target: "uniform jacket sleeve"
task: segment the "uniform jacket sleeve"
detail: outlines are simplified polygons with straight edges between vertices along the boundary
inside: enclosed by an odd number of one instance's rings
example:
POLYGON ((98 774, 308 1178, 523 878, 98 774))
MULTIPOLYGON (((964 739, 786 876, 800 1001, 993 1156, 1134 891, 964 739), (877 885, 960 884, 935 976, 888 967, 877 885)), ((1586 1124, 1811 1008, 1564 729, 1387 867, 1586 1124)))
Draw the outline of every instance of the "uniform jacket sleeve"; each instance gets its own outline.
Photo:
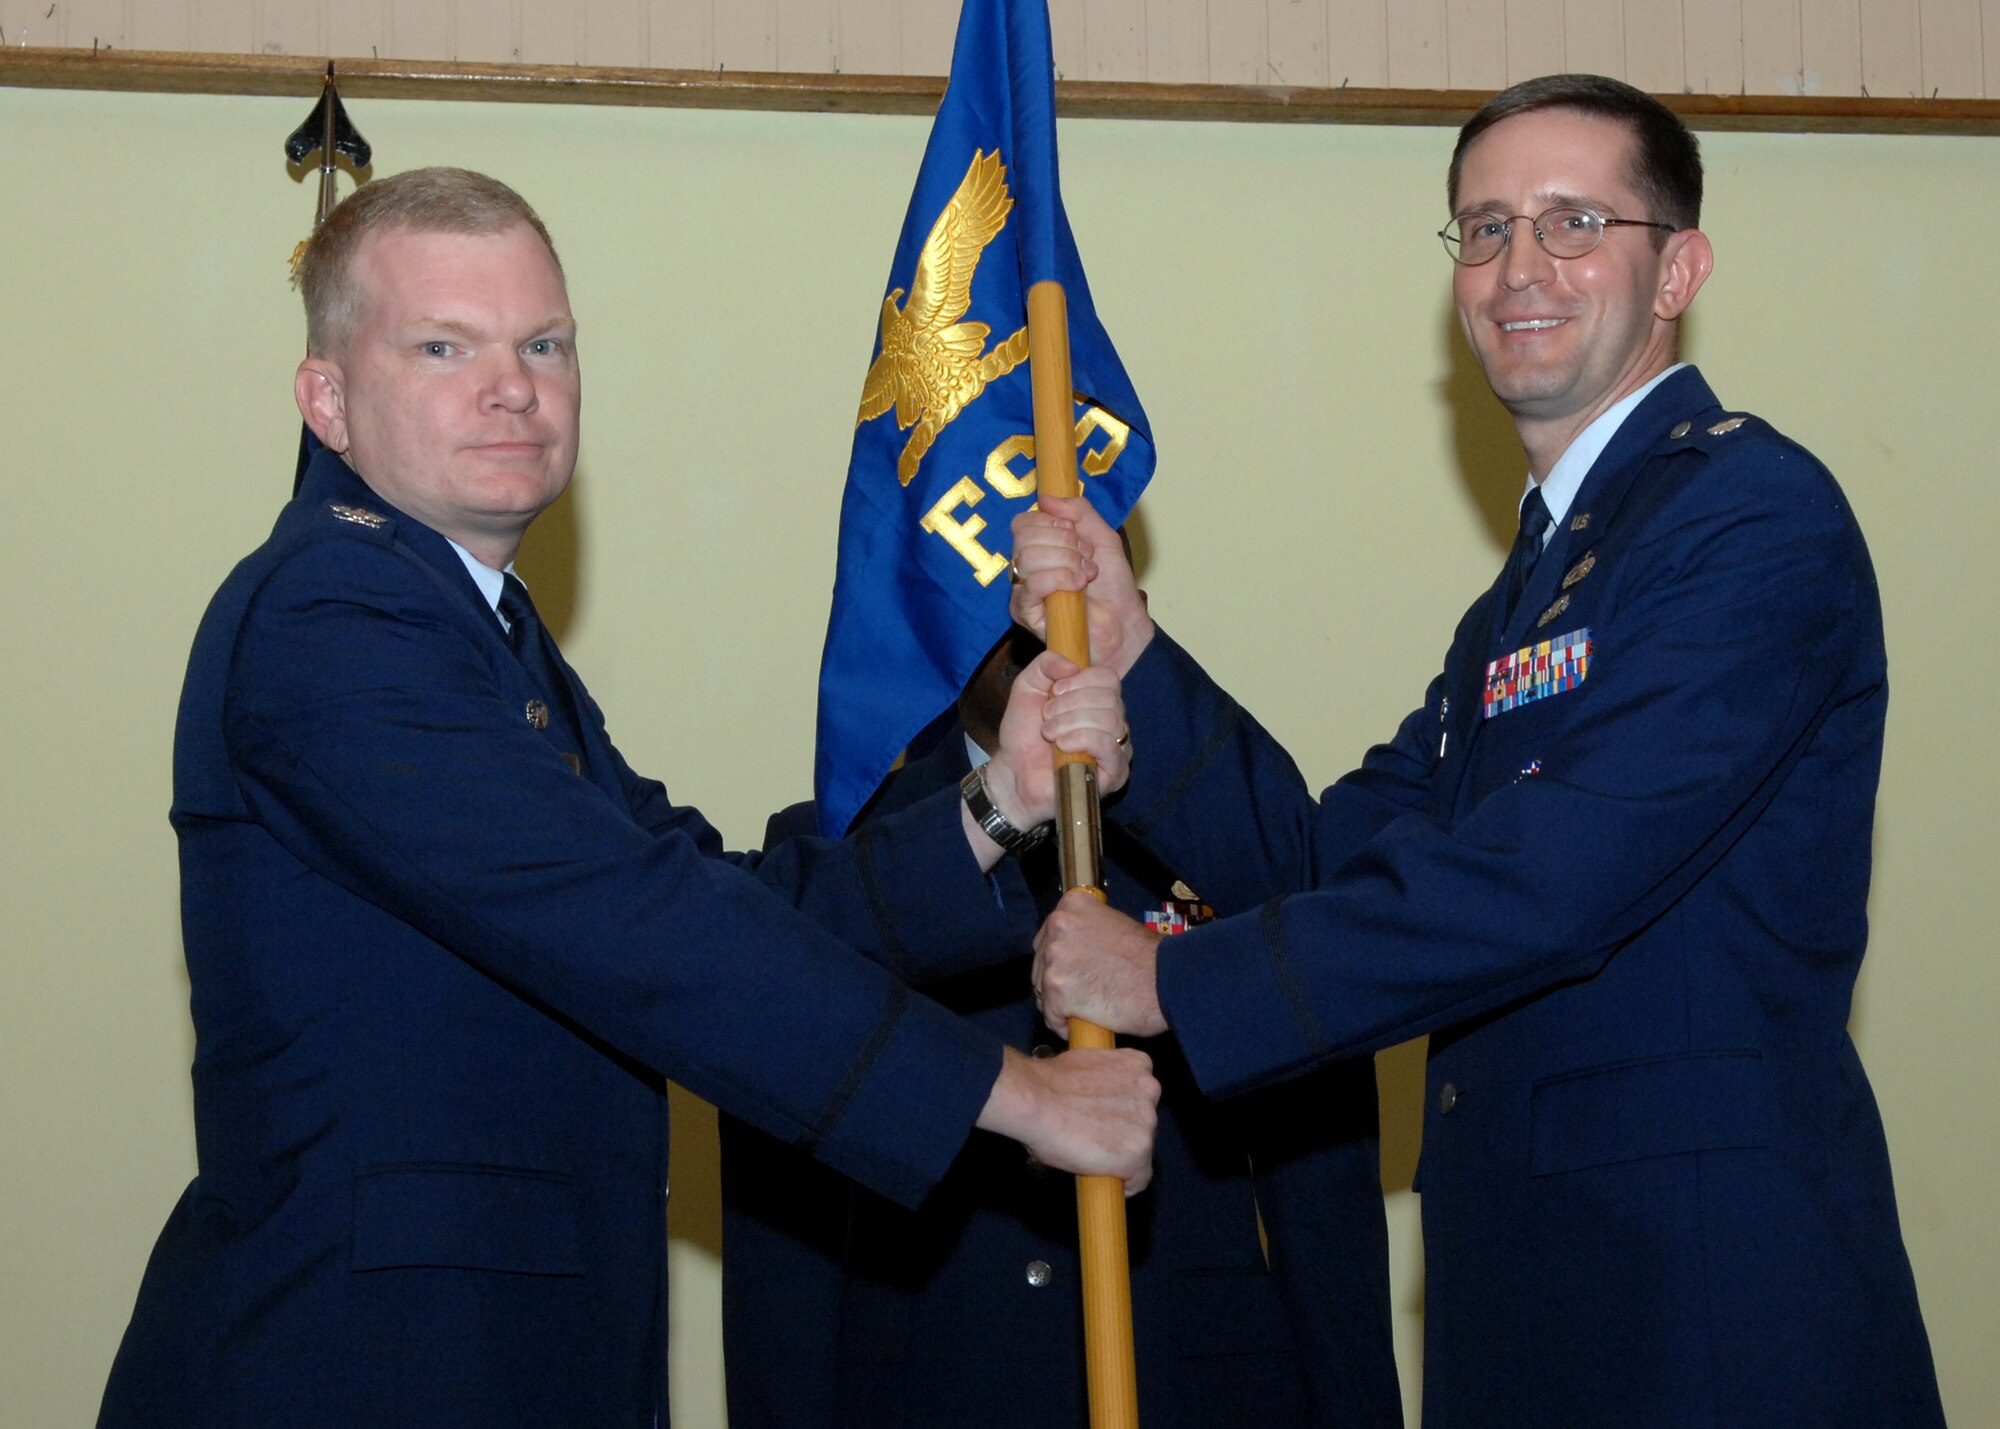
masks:
POLYGON ((767 824, 763 853, 724 853, 720 836, 693 807, 673 804, 661 783, 634 774, 619 763, 636 819, 656 834, 684 833, 706 856, 732 859, 840 938, 911 986, 1016 957, 1037 926, 1033 899, 1015 860, 1007 857, 982 874, 964 841, 956 782, 858 824, 846 838, 830 839, 790 822, 814 807, 809 802, 778 812, 767 824))
MULTIPOLYGON (((1236 898, 1268 893, 1269 902, 1166 943, 1158 965, 1162 1004, 1206 1090, 1221 1094, 1291 1074, 1315 1061, 1378 1049, 1592 972, 1703 875, 1759 816, 1835 705, 1874 598, 1865 547, 1829 476, 1804 451, 1767 432, 1714 451, 1691 451, 1639 477, 1645 514, 1622 516, 1629 538, 1586 595, 1595 653, 1582 686, 1483 722, 1454 723, 1478 742, 1456 767, 1435 768, 1441 684, 1370 763, 1315 801, 1282 751, 1170 641, 1157 640, 1134 669, 1125 692, 1147 755, 1116 815, 1168 862, 1236 898)), ((1446 669, 1487 658, 1471 633, 1488 628, 1482 601, 1462 624, 1446 669)))

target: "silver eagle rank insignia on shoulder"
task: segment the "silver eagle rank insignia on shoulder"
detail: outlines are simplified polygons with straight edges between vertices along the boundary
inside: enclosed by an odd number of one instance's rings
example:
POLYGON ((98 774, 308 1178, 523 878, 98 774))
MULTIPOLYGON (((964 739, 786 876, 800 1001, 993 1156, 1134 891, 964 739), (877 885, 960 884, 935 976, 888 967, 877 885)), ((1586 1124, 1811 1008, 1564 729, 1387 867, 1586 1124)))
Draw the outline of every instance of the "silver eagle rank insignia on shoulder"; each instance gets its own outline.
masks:
POLYGON ((372 530, 380 529, 388 525, 390 518, 367 509, 338 503, 328 502, 327 507, 333 516, 341 521, 362 526, 372 530))

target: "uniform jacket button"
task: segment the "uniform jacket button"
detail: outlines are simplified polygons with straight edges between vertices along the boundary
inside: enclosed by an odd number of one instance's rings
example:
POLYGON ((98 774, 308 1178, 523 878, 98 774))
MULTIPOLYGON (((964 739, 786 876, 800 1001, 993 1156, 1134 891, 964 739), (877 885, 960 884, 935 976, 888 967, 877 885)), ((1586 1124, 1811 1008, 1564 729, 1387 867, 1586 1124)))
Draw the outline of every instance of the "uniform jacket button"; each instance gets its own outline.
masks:
POLYGON ((1461 1095, 1460 1090, 1454 1083, 1446 1083, 1440 1091, 1438 1099, 1438 1107, 1440 1115, 1447 1115, 1451 1113, 1458 1103, 1461 1095))
POLYGON ((1057 1050, 1054 1046, 1047 1044, 1037 1044, 1030 1052, 1031 1057, 1038 1060, 1048 1059, 1056 1055, 1057 1050))
POLYGON ((1040 1288, 1047 1286, 1052 1278, 1052 1269, 1046 1261, 1037 1258, 1026 1264, 1026 1280, 1031 1287, 1040 1288))

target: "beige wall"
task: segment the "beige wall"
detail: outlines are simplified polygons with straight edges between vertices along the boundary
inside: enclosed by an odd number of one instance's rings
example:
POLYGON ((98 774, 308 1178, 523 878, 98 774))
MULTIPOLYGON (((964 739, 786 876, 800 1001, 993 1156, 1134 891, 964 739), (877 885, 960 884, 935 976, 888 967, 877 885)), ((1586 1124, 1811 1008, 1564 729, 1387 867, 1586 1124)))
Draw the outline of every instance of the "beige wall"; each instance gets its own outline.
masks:
MULTIPOLYGON (((298 102, 0 90, 1 419, 8 736, 0 760, 7 856, 0 864, 0 1424, 87 1425, 153 1237, 192 1170, 186 1000, 167 805, 171 722, 181 667, 200 608, 230 563, 260 538, 287 490, 296 425, 287 387, 301 337, 283 266, 313 204, 278 160, 298 102)), ((451 160, 503 173, 544 209, 572 272, 589 379, 585 452, 576 493, 535 532, 524 561, 628 754, 742 841, 809 786, 813 688, 848 434, 887 265, 927 126, 908 119, 371 102, 356 111, 384 169, 451 160)), ((1417 698, 1462 607, 1490 577, 1522 463, 1454 341, 1437 244, 1446 131, 1095 122, 1065 127, 1067 196, 1104 314, 1154 415, 1163 465, 1142 510, 1143 553, 1158 612, 1291 745, 1310 777, 1330 781, 1417 698)), ((1990 240, 2000 229, 2000 144, 1979 139, 1708 135, 1717 272, 1689 323, 1691 347, 1719 389, 1808 441, 1840 474, 1869 531, 1885 590, 1895 687, 1878 833, 1875 940, 1853 1021, 1889 1126, 1909 1240, 1954 1423, 1975 1425, 2000 1395, 1992 1344, 2000 1238, 1988 1205, 2000 1168, 1992 1009, 2000 1005, 1994 815, 2000 764, 1984 725, 2000 701, 1994 603, 1982 570, 2000 530, 2000 362, 1990 240)), ((712 1132, 698 1108, 682 1108, 675 1175, 675 1394, 679 1429, 719 1429, 712 1132)), ((1418 1063, 1409 1049, 1385 1058, 1399 1319, 1413 1403, 1420 1299, 1411 1173, 1418 1063)))
MULTIPOLYGON (((1049 0, 1057 68, 1070 79, 1313 87, 1490 88, 1565 69, 1602 71, 1658 93, 2000 98, 2000 0, 1049 0)), ((937 75, 947 68, 957 10, 948 0, 14 0, 0 0, 0 43, 181 51, 824 73, 937 75)))

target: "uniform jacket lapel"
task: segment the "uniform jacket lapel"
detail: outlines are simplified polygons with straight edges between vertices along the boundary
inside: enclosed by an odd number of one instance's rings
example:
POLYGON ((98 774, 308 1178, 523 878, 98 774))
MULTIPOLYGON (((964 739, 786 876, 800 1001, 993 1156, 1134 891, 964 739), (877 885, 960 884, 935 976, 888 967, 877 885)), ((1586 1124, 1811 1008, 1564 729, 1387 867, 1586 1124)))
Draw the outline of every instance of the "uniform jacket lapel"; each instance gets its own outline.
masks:
POLYGON ((298 500, 309 508, 326 501, 390 515, 395 519, 397 543, 416 557, 440 584, 473 607, 472 615, 484 614, 483 624, 504 641, 504 630, 456 552, 443 537, 378 495, 337 455, 323 448, 312 460, 298 500))
MULTIPOLYGON (((504 627, 453 547, 443 536, 384 500, 333 452, 322 449, 310 464, 299 500, 307 510, 327 501, 394 516, 396 543, 417 561, 448 595, 447 608, 461 613, 475 641, 485 644, 497 670, 519 670, 525 690, 527 677, 508 641, 504 627)), ((593 783, 616 801, 625 800, 608 736, 582 684, 558 648, 560 671, 584 728, 577 732, 586 773, 593 783)))
MULTIPOLYGON (((1451 699, 1470 716, 1469 735, 1449 777, 1454 791, 1455 818, 1465 816, 1465 778, 1473 765, 1472 748, 1486 722, 1481 716, 1487 663, 1536 641, 1568 632, 1559 612, 1545 627, 1541 620, 1560 597, 1563 577, 1609 529, 1631 488, 1653 457, 1671 446, 1677 425, 1718 408, 1717 400, 1697 370, 1689 365, 1662 382, 1622 424, 1584 479, 1562 520, 1558 522, 1514 612, 1485 649, 1458 671, 1451 699)), ((1498 578, 1475 609, 1475 629, 1493 630, 1501 593, 1498 578)))

